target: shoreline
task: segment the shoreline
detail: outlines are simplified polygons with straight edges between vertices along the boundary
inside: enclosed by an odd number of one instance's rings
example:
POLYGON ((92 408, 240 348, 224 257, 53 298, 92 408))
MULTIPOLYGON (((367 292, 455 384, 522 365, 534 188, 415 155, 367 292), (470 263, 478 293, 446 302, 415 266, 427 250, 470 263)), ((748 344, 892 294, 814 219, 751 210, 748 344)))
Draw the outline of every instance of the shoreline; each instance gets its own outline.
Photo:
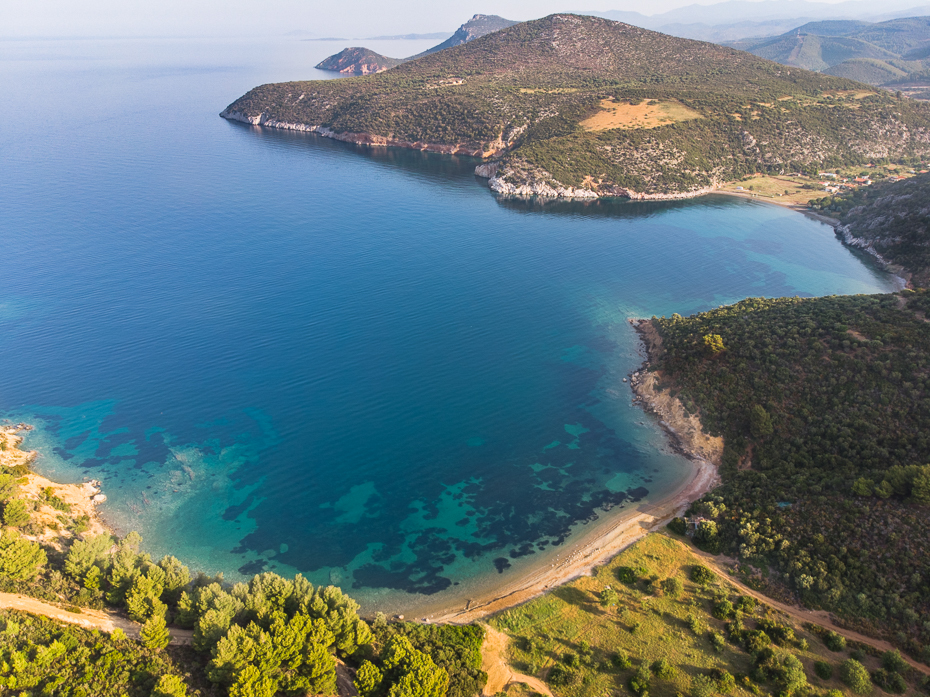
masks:
POLYGON ((0 448, 0 471, 15 467, 24 467, 28 470, 23 476, 19 486, 20 497, 36 506, 31 515, 33 523, 45 526, 41 533, 24 534, 28 538, 58 547, 63 540, 82 535, 95 535, 114 532, 103 521, 97 506, 106 500, 97 483, 91 481, 80 484, 63 484, 50 480, 31 469, 38 452, 22 450, 19 446, 25 441, 20 432, 32 430, 32 426, 23 423, 13 424, 0 424, 0 444, 5 447, 0 448), (83 516, 87 516, 87 527, 82 533, 73 533, 61 527, 60 515, 75 521, 83 516), (52 494, 71 508, 66 512, 52 506, 42 495, 50 490, 52 494))
POLYGON ((796 211, 814 219, 829 225, 835 228, 840 225, 840 220, 816 212, 809 208, 800 204, 780 201, 776 199, 736 191, 721 189, 717 189, 713 193, 735 197, 767 203, 796 211))
POLYGON ((661 341, 648 320, 630 320, 647 353, 643 366, 630 375, 630 385, 635 397, 633 402, 655 416, 666 435, 673 450, 687 458, 692 466, 691 476, 683 481, 679 487, 659 500, 641 505, 620 516, 609 526, 592 534, 566 549, 558 562, 498 588, 495 592, 469 601, 465 608, 453 608, 433 613, 427 621, 437 623, 468 624, 527 602, 575 579, 589 574, 646 535, 662 526, 720 483, 718 472, 723 448, 723 439, 710 437, 701 430, 696 416, 689 416, 679 400, 666 394, 660 398, 655 391, 649 389, 650 380, 638 377, 646 374, 650 362, 661 350, 661 341))

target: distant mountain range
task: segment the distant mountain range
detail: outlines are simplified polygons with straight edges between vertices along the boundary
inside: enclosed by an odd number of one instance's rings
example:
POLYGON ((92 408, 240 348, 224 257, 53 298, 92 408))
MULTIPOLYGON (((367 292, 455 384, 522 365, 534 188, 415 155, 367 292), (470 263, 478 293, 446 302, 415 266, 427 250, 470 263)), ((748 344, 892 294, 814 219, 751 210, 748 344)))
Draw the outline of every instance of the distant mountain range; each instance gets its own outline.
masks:
MULTIPOLYGON (((364 75, 382 72, 408 61, 468 42, 490 33, 513 26, 516 22, 497 16, 476 14, 443 42, 417 55, 401 59, 384 56, 364 47, 350 47, 321 61, 315 68, 342 73, 346 75, 364 75)), ((376 37, 382 40, 418 37, 423 38, 438 38, 433 35, 404 35, 406 36, 376 37)))
POLYGON ((930 15, 930 4, 915 4, 913 0, 901 0, 882 3, 879 7, 868 0, 849 0, 837 3, 809 2, 802 0, 764 0, 755 2, 744 0, 730 0, 710 5, 691 5, 652 15, 628 11, 585 11, 577 14, 598 16, 681 37, 716 42, 732 41, 749 37, 777 36, 806 23, 822 20, 850 19, 877 22, 905 17, 930 15))
POLYGON ((880 23, 872 23, 859 20, 832 20, 807 23, 777 37, 724 42, 728 45, 783 64, 897 89, 920 98, 930 97, 930 16, 888 20, 880 23))

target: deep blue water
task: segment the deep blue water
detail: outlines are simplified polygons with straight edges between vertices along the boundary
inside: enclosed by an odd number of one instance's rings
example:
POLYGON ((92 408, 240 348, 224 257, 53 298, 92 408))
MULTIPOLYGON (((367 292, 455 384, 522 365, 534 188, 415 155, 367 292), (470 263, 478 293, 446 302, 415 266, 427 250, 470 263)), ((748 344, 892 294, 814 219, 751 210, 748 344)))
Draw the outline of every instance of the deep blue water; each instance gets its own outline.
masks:
MULTIPOLYGON (((472 173, 475 161, 396 150, 358 148, 312 136, 250 128, 217 118, 218 111, 256 83, 313 76, 312 64, 341 47, 305 41, 0 41, 0 66, 8 115, 0 135, 3 181, 0 191, 0 413, 38 425, 25 444, 40 451, 39 470, 62 479, 99 478, 109 499, 103 511, 115 528, 141 530, 152 554, 173 553, 194 566, 232 578, 266 569, 342 584, 372 608, 401 609, 430 598, 462 597, 545 559, 591 521, 670 490, 688 471, 653 424, 632 406, 624 377, 641 362, 628 318, 698 311, 747 297, 889 291, 894 281, 841 247, 829 227, 775 206, 722 197, 672 204, 536 204, 497 200, 472 173)), ((411 43, 380 48, 404 56, 422 48, 411 43)))

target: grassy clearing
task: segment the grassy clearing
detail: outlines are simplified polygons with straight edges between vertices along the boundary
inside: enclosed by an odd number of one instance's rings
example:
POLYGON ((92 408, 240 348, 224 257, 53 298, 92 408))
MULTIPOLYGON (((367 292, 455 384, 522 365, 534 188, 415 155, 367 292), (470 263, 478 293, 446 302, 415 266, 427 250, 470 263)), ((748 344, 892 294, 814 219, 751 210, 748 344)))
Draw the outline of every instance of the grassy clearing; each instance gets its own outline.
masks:
MULTIPOLYGON (((509 657, 515 670, 545 679, 556 694, 568 697, 599 697, 612 694, 634 694, 629 682, 640 667, 664 659, 673 666, 672 674, 662 678, 652 674, 648 687, 649 697, 669 697, 701 693, 700 684, 716 669, 727 671, 736 678, 729 694, 739 697, 780 692, 777 685, 751 679, 753 657, 738 643, 727 641, 727 622, 712 615, 716 603, 725 598, 738 606, 739 598, 731 586, 717 576, 705 586, 691 581, 692 569, 701 562, 684 543, 663 534, 651 534, 590 576, 577 580, 527 604, 498 615, 491 624, 512 637, 509 657), (610 587, 619 594, 616 607, 604 608, 600 602, 601 592, 610 587), (676 598, 662 590, 662 580, 679 578, 683 588, 676 598), (637 578, 630 584, 619 580, 627 568, 637 578), (630 667, 618 666, 617 653, 630 657, 630 667)), ((849 692, 837 678, 840 663, 850 656, 848 651, 831 652, 816 635, 791 624, 773 610, 761 606, 741 616, 746 629, 754 629, 758 620, 767 618, 793 627, 794 637, 775 650, 795 655, 802 663, 810 686, 795 693, 820 694, 833 688, 849 692), (818 660, 831 664, 834 677, 826 681, 816 676, 814 665, 818 660)), ((864 655, 861 660, 871 670, 878 668, 878 658, 864 655)), ((525 688, 510 687, 508 697, 522 697, 525 688)))
POLYGON ((701 114, 676 101, 643 100, 636 104, 616 101, 612 99, 605 99, 600 101, 601 111, 582 121, 580 125, 587 131, 599 131, 615 129, 648 129, 679 122, 702 118, 701 114))
POLYGON ((726 184, 721 189, 727 191, 737 191, 762 198, 774 199, 781 203, 787 203, 805 205, 812 199, 822 195, 819 181, 803 177, 793 177, 786 175, 754 175, 744 179, 726 184), (812 185, 816 188, 803 188, 812 185))

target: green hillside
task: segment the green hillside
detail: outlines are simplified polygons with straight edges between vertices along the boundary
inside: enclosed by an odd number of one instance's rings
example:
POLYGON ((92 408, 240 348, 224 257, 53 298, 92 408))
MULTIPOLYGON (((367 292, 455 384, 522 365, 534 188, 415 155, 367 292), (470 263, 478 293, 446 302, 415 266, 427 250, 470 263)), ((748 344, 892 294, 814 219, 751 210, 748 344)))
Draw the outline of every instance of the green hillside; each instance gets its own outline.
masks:
POLYGON ((846 20, 821 21, 808 23, 777 37, 730 42, 728 45, 783 64, 809 69, 877 85, 900 84, 907 87, 910 78, 917 88, 928 80, 920 73, 930 67, 925 61, 930 55, 930 17, 913 17, 892 20, 880 23, 846 20))
POLYGON ((733 555, 770 593, 802 601, 808 607, 830 609, 852 624, 884 636, 923 661, 930 660, 930 515, 930 325, 926 320, 930 294, 907 291, 899 295, 764 299, 752 299, 691 317, 652 320, 662 339, 662 351, 653 351, 652 366, 711 433, 724 436, 723 485, 692 507, 691 513, 707 519, 694 538, 707 549, 733 555))
POLYGON ((848 243, 876 254, 908 276, 916 287, 930 287, 930 174, 922 174, 901 181, 893 182, 877 182, 870 186, 859 188, 847 193, 814 201, 814 205, 841 219, 840 231, 848 243))
POLYGON ((279 83, 259 86, 231 104, 221 115, 250 123, 312 130, 353 142, 393 144, 496 158, 500 165, 491 186, 502 193, 549 195, 688 195, 753 172, 849 164, 875 159, 920 156, 930 150, 930 142, 920 134, 930 127, 930 107, 864 89, 860 83, 781 66, 740 51, 666 35, 594 17, 555 15, 509 28, 405 64, 378 75, 337 81, 279 83))
POLYGON ((888 61, 871 58, 860 57, 845 60, 822 71, 827 74, 876 85, 885 85, 908 77, 909 72, 900 68, 888 61))

